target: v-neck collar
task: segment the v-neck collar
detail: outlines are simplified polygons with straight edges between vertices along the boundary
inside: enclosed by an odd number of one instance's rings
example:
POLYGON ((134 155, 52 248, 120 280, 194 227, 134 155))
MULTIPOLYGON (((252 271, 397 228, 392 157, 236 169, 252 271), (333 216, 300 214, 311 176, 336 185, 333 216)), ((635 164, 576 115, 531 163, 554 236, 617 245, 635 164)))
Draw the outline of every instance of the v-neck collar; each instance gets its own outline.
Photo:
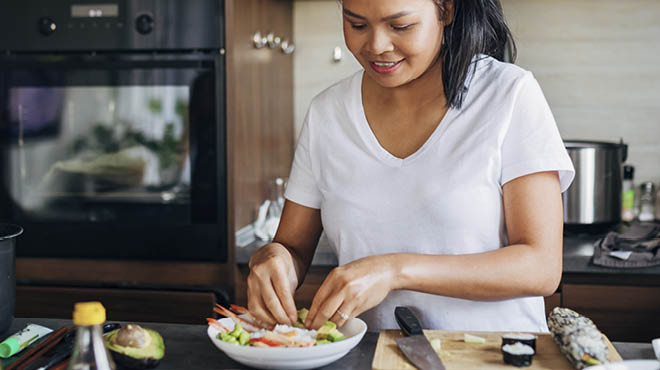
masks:
POLYGON ((384 163, 393 167, 402 167, 408 165, 420 156, 440 138, 455 115, 458 110, 451 105, 432 133, 427 139, 422 146, 413 153, 403 158, 396 157, 381 145, 367 120, 362 98, 362 81, 364 74, 364 70, 354 78, 352 89, 354 89, 356 96, 355 102, 356 106, 353 111, 357 113, 356 122, 357 120, 357 129, 362 139, 375 156, 384 163))

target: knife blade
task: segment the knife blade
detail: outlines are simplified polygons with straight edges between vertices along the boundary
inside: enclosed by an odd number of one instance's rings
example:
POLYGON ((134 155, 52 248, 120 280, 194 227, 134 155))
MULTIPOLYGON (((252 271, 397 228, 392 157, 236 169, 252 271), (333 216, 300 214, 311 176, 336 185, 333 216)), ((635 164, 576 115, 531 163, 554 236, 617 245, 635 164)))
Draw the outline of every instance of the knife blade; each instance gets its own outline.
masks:
POLYGON ((395 308, 395 316, 396 320, 406 337, 395 339, 398 348, 402 351, 409 361, 415 365, 419 370, 445 370, 445 367, 435 351, 431 346, 428 340, 424 335, 421 325, 418 319, 408 307, 399 306, 395 308))

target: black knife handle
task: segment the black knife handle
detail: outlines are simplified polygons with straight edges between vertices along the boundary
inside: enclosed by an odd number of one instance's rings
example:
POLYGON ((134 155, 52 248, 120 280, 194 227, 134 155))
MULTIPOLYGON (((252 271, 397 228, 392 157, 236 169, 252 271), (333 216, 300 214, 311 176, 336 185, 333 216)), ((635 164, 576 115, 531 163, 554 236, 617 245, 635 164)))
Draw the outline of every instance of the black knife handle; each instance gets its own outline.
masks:
POLYGON ((102 329, 104 334, 105 334, 116 329, 117 329, 121 328, 121 324, 117 323, 107 323, 103 325, 102 329))
POLYGON ((404 334, 408 336, 419 335, 423 335, 423 331, 420 323, 418 319, 408 307, 402 306, 397 306, 395 309, 395 318, 397 322, 404 334))

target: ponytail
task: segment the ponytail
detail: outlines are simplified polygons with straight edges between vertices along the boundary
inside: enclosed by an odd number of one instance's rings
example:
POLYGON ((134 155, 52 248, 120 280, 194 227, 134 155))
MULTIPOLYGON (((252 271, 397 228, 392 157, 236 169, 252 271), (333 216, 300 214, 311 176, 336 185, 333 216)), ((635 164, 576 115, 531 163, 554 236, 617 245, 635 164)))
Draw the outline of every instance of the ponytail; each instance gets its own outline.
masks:
POLYGON ((471 77, 467 74, 474 74, 474 69, 470 67, 476 55, 483 54, 503 61, 506 53, 510 53, 511 62, 515 61, 516 49, 512 35, 505 21, 501 5, 499 0, 433 0, 438 7, 442 18, 451 21, 444 29, 443 38, 443 43, 440 53, 442 60, 443 86, 448 106, 461 108, 471 77), (453 7, 448 9, 445 5, 447 1, 453 1, 453 7), (453 9, 453 15, 447 14, 450 9, 453 9))

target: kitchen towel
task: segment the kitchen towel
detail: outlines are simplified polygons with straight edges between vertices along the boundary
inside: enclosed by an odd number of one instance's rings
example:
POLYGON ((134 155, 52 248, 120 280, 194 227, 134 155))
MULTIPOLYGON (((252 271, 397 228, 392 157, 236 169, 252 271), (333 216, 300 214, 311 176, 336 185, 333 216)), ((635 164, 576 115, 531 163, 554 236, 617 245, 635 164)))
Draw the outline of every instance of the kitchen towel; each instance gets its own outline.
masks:
POLYGON ((660 224, 654 223, 632 223, 621 232, 613 231, 609 232, 606 236, 596 241, 594 245, 594 253, 592 261, 595 265, 618 268, 639 268, 660 265, 660 224))

